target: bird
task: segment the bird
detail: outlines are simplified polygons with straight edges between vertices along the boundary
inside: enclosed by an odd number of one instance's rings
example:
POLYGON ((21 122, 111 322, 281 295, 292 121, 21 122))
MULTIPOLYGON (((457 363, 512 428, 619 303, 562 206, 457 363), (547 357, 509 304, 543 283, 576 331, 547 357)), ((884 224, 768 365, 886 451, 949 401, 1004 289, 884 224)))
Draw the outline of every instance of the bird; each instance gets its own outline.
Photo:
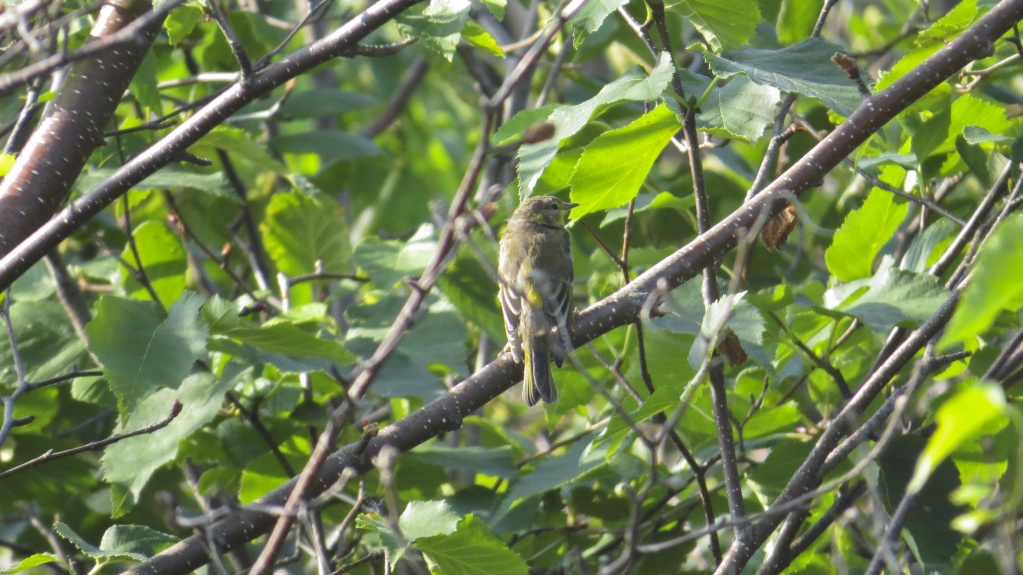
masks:
POLYGON ((566 215, 579 204, 544 195, 528 198, 513 212, 500 239, 498 274, 500 299, 509 349, 515 361, 523 363, 523 399, 530 407, 541 401, 554 404, 558 396, 550 366, 551 357, 559 368, 572 348, 568 326, 574 276, 570 235, 565 226, 566 215))

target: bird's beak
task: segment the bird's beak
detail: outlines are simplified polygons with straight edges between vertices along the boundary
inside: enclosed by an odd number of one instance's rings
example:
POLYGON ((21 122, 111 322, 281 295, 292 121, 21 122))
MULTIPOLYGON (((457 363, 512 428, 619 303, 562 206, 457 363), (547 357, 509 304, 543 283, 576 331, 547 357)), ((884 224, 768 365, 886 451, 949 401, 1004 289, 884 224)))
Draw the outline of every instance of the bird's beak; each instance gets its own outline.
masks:
POLYGON ((580 204, 572 202, 566 202, 565 205, 565 210, 568 211, 574 208, 579 206, 580 204))

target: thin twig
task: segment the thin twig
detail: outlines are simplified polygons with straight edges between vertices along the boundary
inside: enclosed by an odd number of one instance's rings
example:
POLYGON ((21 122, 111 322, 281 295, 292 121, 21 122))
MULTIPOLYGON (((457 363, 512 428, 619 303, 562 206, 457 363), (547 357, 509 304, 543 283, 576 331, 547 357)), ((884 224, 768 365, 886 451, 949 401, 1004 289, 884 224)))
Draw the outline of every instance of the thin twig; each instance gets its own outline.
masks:
POLYGON ((182 409, 182 404, 175 400, 167 417, 160 421, 145 426, 135 431, 113 435, 105 439, 93 442, 73 448, 57 452, 51 450, 33 459, 7 470, 0 472, 0 480, 40 464, 87 451, 94 451, 109 445, 129 438, 154 432, 164 428, 179 415, 182 409))

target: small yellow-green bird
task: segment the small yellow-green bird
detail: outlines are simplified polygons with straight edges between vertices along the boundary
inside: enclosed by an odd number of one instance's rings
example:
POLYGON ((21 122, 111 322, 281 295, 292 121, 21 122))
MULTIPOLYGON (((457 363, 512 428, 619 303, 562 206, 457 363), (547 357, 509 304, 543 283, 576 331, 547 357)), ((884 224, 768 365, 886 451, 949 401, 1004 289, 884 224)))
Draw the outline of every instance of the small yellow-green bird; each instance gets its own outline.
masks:
POLYGON ((525 200, 513 213, 501 238, 498 272, 500 288, 499 293, 510 350, 515 360, 524 364, 523 399, 531 406, 542 400, 550 404, 559 396, 551 373, 550 362, 552 355, 559 368, 572 347, 567 323, 571 306, 573 281, 574 277, 570 236, 565 227, 565 216, 579 204, 563 201, 553 196, 537 196, 525 200))

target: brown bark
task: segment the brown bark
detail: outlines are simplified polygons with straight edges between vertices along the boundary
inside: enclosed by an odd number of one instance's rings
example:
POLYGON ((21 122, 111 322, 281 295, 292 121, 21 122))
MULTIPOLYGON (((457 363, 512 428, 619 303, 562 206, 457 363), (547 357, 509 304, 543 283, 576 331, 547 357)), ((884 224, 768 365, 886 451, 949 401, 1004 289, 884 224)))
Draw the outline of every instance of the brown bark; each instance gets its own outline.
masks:
MULTIPOLYGON (((0 256, 5 255, 49 219, 61 207, 92 152, 103 143, 103 130, 113 116, 118 104, 159 29, 161 22, 155 19, 127 42, 118 42, 72 65, 47 114, 41 121, 19 155, 14 166, 0 184, 0 256)), ((150 0, 115 0, 102 7, 86 45, 97 43, 126 26, 152 8, 150 0)))

